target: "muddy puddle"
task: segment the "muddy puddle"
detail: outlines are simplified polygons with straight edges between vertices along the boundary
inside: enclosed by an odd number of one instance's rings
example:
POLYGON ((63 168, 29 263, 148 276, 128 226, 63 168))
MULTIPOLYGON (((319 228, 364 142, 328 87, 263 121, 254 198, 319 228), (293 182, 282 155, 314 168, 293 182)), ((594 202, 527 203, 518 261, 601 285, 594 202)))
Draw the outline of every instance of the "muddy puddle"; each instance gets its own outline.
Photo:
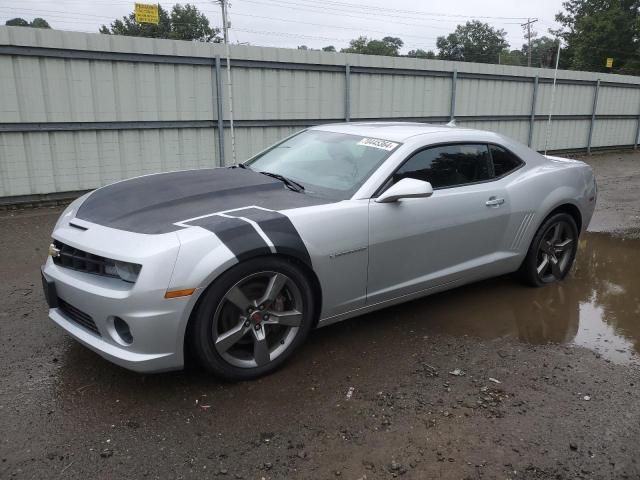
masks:
MULTIPOLYGON (((586 347, 617 363, 638 362, 640 350, 640 240, 616 238, 602 233, 587 233, 581 237, 576 263, 569 277, 562 283, 537 289, 524 286, 511 277, 503 277, 463 287, 369 315, 369 319, 381 317, 377 325, 398 320, 401 325, 419 335, 444 334, 459 336, 465 335, 487 339, 506 337, 533 344, 573 344, 586 347)), ((357 323, 365 321, 361 316, 357 323)))

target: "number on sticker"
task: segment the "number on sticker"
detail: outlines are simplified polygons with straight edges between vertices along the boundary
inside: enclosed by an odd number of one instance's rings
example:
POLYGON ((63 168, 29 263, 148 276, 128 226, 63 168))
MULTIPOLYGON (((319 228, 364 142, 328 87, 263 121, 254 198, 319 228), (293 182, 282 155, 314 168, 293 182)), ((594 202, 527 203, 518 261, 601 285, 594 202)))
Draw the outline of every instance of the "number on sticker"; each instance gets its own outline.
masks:
POLYGON ((370 138, 364 138, 358 142, 358 145, 381 149, 386 151, 390 151, 396 148, 399 144, 389 141, 380 139, 370 138))

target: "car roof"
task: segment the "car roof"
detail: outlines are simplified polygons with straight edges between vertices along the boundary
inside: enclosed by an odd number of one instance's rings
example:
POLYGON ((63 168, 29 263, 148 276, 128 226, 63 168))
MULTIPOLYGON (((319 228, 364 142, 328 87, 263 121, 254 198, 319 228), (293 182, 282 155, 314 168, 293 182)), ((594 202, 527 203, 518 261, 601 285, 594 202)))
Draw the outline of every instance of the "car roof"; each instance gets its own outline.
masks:
POLYGON ((493 141, 503 138, 492 132, 442 125, 413 122, 349 122, 351 123, 328 124, 313 127, 310 129, 370 137, 403 143, 411 137, 424 136, 434 137, 428 139, 434 142, 446 141, 450 139, 458 141, 467 136, 468 140, 483 141, 493 141))

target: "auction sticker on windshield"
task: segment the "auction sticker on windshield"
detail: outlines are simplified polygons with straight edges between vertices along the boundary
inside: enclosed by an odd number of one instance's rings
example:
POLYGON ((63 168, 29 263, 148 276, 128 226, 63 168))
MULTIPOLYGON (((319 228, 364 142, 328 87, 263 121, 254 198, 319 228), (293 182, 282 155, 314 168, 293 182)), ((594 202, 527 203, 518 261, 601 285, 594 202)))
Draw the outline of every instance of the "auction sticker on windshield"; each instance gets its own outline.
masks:
POLYGON ((390 141, 372 138, 364 138, 358 142, 358 146, 359 145, 381 149, 387 151, 391 151, 397 147, 399 143, 390 142, 390 141))

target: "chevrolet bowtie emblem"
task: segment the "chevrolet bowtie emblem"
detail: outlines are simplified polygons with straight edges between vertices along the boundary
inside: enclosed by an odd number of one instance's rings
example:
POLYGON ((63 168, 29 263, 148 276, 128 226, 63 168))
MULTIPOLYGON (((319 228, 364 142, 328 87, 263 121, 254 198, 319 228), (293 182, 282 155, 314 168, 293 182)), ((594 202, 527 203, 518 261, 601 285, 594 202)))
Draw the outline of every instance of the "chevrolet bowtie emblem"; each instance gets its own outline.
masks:
POLYGON ((48 252, 51 257, 55 258, 60 256, 60 249, 55 246, 54 244, 50 244, 49 247, 48 252))

